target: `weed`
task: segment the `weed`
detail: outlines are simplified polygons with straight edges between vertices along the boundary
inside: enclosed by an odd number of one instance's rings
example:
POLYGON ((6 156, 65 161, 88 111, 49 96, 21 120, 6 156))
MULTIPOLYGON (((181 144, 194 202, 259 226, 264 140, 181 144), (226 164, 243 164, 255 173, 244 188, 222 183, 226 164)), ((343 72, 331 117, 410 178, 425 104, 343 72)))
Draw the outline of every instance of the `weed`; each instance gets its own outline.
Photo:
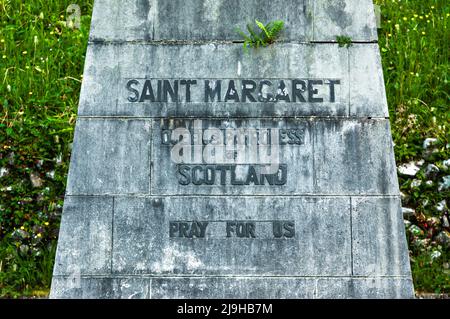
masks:
POLYGON ((236 30, 244 39, 244 50, 248 52, 248 47, 256 48, 263 47, 267 46, 275 42, 284 28, 284 22, 280 20, 271 21, 265 25, 256 19, 255 22, 260 31, 255 31, 254 27, 250 24, 247 24, 247 29, 250 35, 246 35, 243 31, 238 28, 236 30))
POLYGON ((350 37, 346 36, 336 36, 336 40, 339 46, 340 47, 344 47, 344 46, 348 48, 348 47, 352 46, 352 39, 350 37))

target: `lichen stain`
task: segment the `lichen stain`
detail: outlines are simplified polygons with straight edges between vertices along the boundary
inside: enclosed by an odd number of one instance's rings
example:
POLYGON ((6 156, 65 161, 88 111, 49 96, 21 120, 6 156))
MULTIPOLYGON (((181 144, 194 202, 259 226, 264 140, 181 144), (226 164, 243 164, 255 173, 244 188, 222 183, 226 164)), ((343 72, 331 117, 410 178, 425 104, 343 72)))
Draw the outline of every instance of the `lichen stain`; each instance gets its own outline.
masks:
POLYGON ((366 24, 363 28, 362 33, 368 37, 373 35, 372 33, 372 29, 367 25, 366 24))
POLYGON ((352 22, 352 17, 345 10, 346 5, 346 1, 342 0, 332 0, 334 1, 330 1, 330 5, 326 8, 326 11, 331 20, 341 27, 341 29, 345 29, 350 26, 351 26, 352 22))
POLYGON ((137 8, 136 13, 141 16, 141 17, 143 20, 147 20, 148 16, 148 14, 150 11, 150 5, 149 0, 139 0, 137 3, 137 8))
POLYGON ((144 39, 146 41, 150 41, 155 39, 155 23, 156 25, 155 11, 157 3, 152 5, 150 4, 150 0, 137 0, 136 5, 135 16, 138 17, 138 21, 142 22, 135 28, 135 32, 143 31, 144 39))

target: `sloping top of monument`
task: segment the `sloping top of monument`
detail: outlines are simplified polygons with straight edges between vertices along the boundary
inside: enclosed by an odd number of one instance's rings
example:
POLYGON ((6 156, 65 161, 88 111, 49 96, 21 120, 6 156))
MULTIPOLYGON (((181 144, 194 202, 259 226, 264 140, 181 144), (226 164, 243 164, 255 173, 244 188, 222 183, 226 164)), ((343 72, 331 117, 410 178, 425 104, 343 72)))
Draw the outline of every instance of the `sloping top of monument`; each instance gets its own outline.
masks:
POLYGON ((252 22, 256 18, 264 23, 276 19, 282 19, 286 25, 286 29, 283 34, 283 41, 315 42, 328 41, 332 42, 336 41, 336 36, 349 36, 353 41, 362 42, 372 42, 377 40, 377 34, 375 17, 371 0, 304 0, 292 1, 276 0, 268 1, 263 4, 258 0, 120 0, 96 0, 95 4, 90 37, 91 41, 187 41, 239 41, 243 39, 235 30, 235 26, 245 30, 247 23, 252 22))

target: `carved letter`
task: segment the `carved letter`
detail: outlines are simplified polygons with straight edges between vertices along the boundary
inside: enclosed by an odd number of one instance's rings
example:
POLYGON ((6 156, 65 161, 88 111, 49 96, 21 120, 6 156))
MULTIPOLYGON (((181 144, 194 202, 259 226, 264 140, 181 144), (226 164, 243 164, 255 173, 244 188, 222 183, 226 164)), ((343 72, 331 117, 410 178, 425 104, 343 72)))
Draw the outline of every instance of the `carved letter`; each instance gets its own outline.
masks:
POLYGON ((137 102, 139 99, 139 91, 133 88, 132 85, 139 85, 139 81, 138 81, 134 79, 129 81, 128 82, 126 86, 126 87, 129 92, 134 94, 134 96, 129 95, 128 100, 130 102, 137 102))

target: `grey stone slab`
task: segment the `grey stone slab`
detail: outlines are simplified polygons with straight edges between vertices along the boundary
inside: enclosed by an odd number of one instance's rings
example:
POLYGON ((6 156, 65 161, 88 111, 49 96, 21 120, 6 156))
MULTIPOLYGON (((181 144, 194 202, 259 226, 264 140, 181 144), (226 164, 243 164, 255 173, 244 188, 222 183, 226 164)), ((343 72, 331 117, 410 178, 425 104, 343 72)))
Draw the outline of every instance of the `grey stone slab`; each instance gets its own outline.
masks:
MULTIPOLYGON (((225 185, 221 184, 220 173, 217 169, 217 165, 209 165, 210 169, 215 171, 215 179, 210 178, 211 185, 204 182, 197 186, 194 181, 194 170, 197 178, 203 179, 208 166, 204 158, 199 169, 194 167, 198 164, 180 165, 172 160, 173 144, 162 144, 161 139, 163 132, 173 132, 175 128, 185 128, 193 133, 194 121, 185 119, 161 120, 154 122, 152 135, 153 145, 152 194, 161 195, 174 195, 178 194, 195 195, 290 195, 315 194, 342 195, 372 194, 377 195, 398 195, 399 193, 388 120, 348 120, 326 119, 308 120, 300 119, 242 120, 227 119, 223 120, 202 120, 203 128, 226 128, 289 129, 305 131, 302 145, 290 144, 279 146, 279 163, 286 165, 287 177, 285 185, 274 185, 250 183, 246 185, 233 185, 231 169, 227 171, 225 185), (189 183, 184 183, 183 175, 191 177, 189 183), (181 175, 182 167, 189 167, 187 173, 181 175)), ((247 181, 250 166, 259 167, 261 165, 237 165, 236 176, 239 181, 247 181)), ((226 165, 233 164, 229 160, 226 165)), ((247 153, 252 150, 247 147, 247 153)), ((259 163, 256 161, 247 163, 259 163)))
POLYGON ((410 299, 414 298, 414 290, 411 275, 400 278, 379 278, 353 279, 353 291, 352 298, 371 299, 390 299, 394 298, 401 299, 410 299))
POLYGON ((263 5, 255 0, 248 1, 240 0, 215 1, 207 0, 173 0, 169 1, 153 0, 132 0, 120 1, 120 6, 116 1, 98 0, 95 3, 90 37, 90 41, 119 41, 186 40, 192 41, 199 40, 244 40, 235 30, 237 26, 246 31, 246 24, 250 22, 254 24, 254 18, 258 19, 264 23, 278 19, 282 19, 287 24, 282 39, 298 41, 305 41, 312 38, 312 8, 307 0, 302 0, 295 2, 287 2, 280 0, 268 1, 263 5), (112 22, 111 17, 116 17, 112 22))
POLYGON ((150 293, 151 293, 150 287, 151 279, 147 278, 132 277, 128 278, 113 278, 113 293, 115 299, 150 299, 151 297, 150 293))
MULTIPOLYGON (((81 116, 126 116, 169 117, 182 116, 195 117, 240 116, 244 117, 301 116, 349 116, 349 79, 348 50, 333 44, 308 45, 304 44, 278 44, 272 47, 247 54, 243 51, 241 44, 169 45, 132 44, 121 45, 90 45, 88 51, 78 113, 81 116), (272 85, 268 90, 276 97, 281 80, 285 81, 289 102, 284 100, 260 102, 257 93, 263 80, 271 81, 272 85), (216 98, 205 103, 205 93, 206 81, 211 81, 221 80, 221 102, 216 98), (178 96, 174 99, 168 95, 165 102, 164 95, 158 96, 157 82, 166 80, 171 87, 178 85, 178 96), (242 92, 242 80, 254 80, 257 86, 253 94, 255 101, 249 99, 244 102, 242 92), (231 79, 235 82, 240 102, 232 100, 225 101, 225 96, 231 79), (156 100, 145 99, 141 102, 147 78, 150 82, 156 100), (292 80, 305 80, 304 86, 298 83, 297 88, 304 92, 294 99, 292 80), (180 82, 184 80, 196 80, 197 84, 190 86, 190 102, 187 102, 186 87, 180 82), (127 86, 131 79, 139 82, 129 86, 139 92, 138 100, 133 103, 128 99, 137 97, 127 86), (341 81, 333 85, 334 93, 332 97, 330 81, 341 81), (311 82, 311 91, 318 90, 309 97, 309 86, 311 82), (316 85, 308 80, 319 81, 316 85)), ((372 105, 371 111, 374 115, 378 114, 372 105)), ((355 82, 356 87, 364 83, 355 82)))
POLYGON ((393 156, 393 147, 390 132, 389 120, 350 120, 346 121, 332 120, 317 121, 314 136, 314 156, 315 190, 319 193, 351 194, 370 194, 399 195, 398 182, 396 172, 395 160, 393 156))
MULTIPOLYGON (((314 46, 303 44, 281 44, 246 55, 239 44, 171 45, 160 46, 139 44, 123 45, 91 45, 88 49, 79 109, 79 116, 267 116, 327 116, 388 117, 387 104, 379 52, 377 44, 354 45, 349 49, 339 48, 337 44, 319 44, 314 46), (275 96, 281 80, 285 82, 289 97, 289 102, 282 100, 275 102, 259 102, 256 93, 262 80, 272 81, 272 92, 275 96), (322 81, 322 84, 312 84, 311 88, 319 90, 310 100, 308 87, 303 94, 304 102, 298 97, 294 101, 292 83, 294 79, 304 80, 307 87, 309 80, 322 81), (175 100, 169 96, 165 102, 157 97, 157 81, 169 81, 171 87, 178 85, 178 94, 175 100), (205 85, 206 81, 221 81, 221 101, 216 100, 205 102, 205 85), (242 90, 242 80, 254 80, 258 86, 254 94, 256 101, 243 101, 242 90), (239 102, 231 101, 224 102, 224 97, 231 79, 234 81, 240 97, 239 102), (155 102, 148 100, 140 101, 146 79, 150 80, 155 96, 155 102), (185 86, 180 83, 184 80, 196 80, 197 84, 191 86, 191 101, 187 102, 185 86), (138 101, 130 103, 129 98, 136 96, 126 87, 131 79, 138 82, 130 87, 139 91, 138 101), (341 81, 333 86, 335 99, 331 99, 331 81, 341 81), (322 99, 321 103, 314 99, 322 99)), ((301 85, 296 86, 303 90, 301 85)))
POLYGON ((166 197, 149 199, 139 198, 117 197, 115 201, 113 258, 113 273, 123 275, 136 274, 167 275, 232 275, 236 276, 251 275, 270 276, 274 275, 293 276, 308 275, 351 275, 349 198, 335 198, 235 197, 231 198, 211 197, 207 200, 200 197, 166 197), (170 236, 170 223, 179 221, 191 222, 196 221, 209 222, 203 238, 191 238, 179 237, 180 233, 170 236), (272 224, 273 221, 293 221, 295 225, 295 237, 276 238, 273 234, 270 239, 267 233, 274 226, 262 227, 266 222, 272 224), (254 237, 238 237, 236 229, 227 237, 226 221, 255 222, 254 237))
POLYGON ((410 270, 408 252, 401 211, 401 205, 400 198, 375 198, 354 197, 352 200, 352 222, 353 252, 353 269, 355 275, 371 276, 374 275, 397 275, 410 276, 410 270))
POLYGON ((80 94, 80 100, 78 110, 78 115, 84 115, 84 113, 94 115, 107 115, 99 112, 95 113, 95 105, 97 109, 101 104, 105 108, 111 110, 111 115, 114 111, 117 103, 117 86, 120 68, 118 50, 111 46, 88 45, 86 53, 83 75, 83 79, 80 94))
POLYGON ((125 194, 149 194, 150 150, 150 143, 151 125, 150 121, 136 120, 88 119, 78 119, 76 126, 67 188, 66 192, 70 195, 82 195, 125 194))
POLYGON ((52 283, 52 288, 50 296, 51 299, 150 299, 150 284, 151 280, 147 278, 126 278, 104 277, 81 277, 77 278, 69 277, 62 277, 58 276, 53 278, 52 283))
POLYGON ((169 1, 151 0, 130 0, 120 1, 96 0, 94 8, 90 37, 90 41, 159 41, 163 40, 214 41, 239 41, 244 39, 235 30, 237 26, 246 32, 246 24, 258 19, 264 23, 278 19, 285 21, 285 29, 281 37, 281 41, 336 41, 336 36, 343 35, 349 36, 355 41, 373 41, 377 40, 375 17, 372 1, 368 0, 361 1, 355 0, 312 0, 289 1, 275 0, 263 2, 253 0, 214 0, 173 0, 169 1))
POLYGON ((386 94, 383 75, 383 71, 378 44, 367 44, 365 45, 354 45, 349 48, 350 68, 350 94, 350 114, 353 116, 366 117, 389 117, 386 94))
POLYGON ((317 278, 317 293, 315 298, 322 299, 348 299, 352 298, 367 299, 407 299, 415 297, 411 278, 405 277, 369 277, 365 278, 317 278))
POLYGON ((50 296, 51 299, 109 299, 114 298, 113 283, 110 278, 98 278, 64 277, 54 276, 52 280, 50 296))
POLYGON ((113 202, 113 198, 97 197, 76 197, 66 196, 64 206, 54 270, 54 275, 70 275, 74 278, 82 274, 103 274, 111 272, 112 227, 113 202))
POLYGON ((415 297, 411 279, 399 277, 377 277, 359 278, 337 277, 242 277, 236 276, 220 277, 120 277, 113 277, 107 278, 82 278, 76 283, 69 278, 61 277, 53 277, 51 299, 79 298, 90 299, 104 299, 108 298, 121 299, 259 299, 348 299, 352 298, 369 299, 407 299, 415 297))
POLYGON ((304 278, 250 277, 234 277, 226 278, 215 277, 211 278, 154 278, 151 282, 152 299, 182 299, 186 298, 193 299, 260 299, 262 295, 266 299, 310 299, 314 297, 316 286, 316 280, 311 278, 304 278))
MULTIPOLYGON (((174 134, 177 128, 184 128, 193 133, 198 132, 202 135, 202 130, 194 129, 195 122, 192 120, 175 119, 171 120, 154 120, 154 128, 152 136, 153 145, 152 170, 152 194, 165 195, 187 194, 206 195, 235 195, 282 194, 290 195, 313 192, 313 149, 311 131, 312 124, 304 119, 243 120, 202 120, 203 131, 213 128, 220 129, 220 134, 223 134, 224 143, 228 142, 226 136, 227 129, 235 131, 249 129, 245 135, 249 137, 257 132, 261 134, 270 129, 275 129, 280 138, 276 141, 282 143, 283 139, 281 130, 293 131, 301 139, 296 139, 300 144, 288 144, 295 141, 286 139, 286 145, 277 144, 266 148, 254 142, 250 145, 243 145, 244 149, 233 148, 241 154, 243 154, 243 158, 228 158, 229 155, 233 156, 233 149, 228 146, 219 147, 217 152, 223 152, 226 157, 222 164, 212 157, 210 161, 204 154, 197 162, 193 154, 191 163, 185 165, 174 162, 173 150, 174 144, 163 144, 162 140, 165 136, 174 134), (282 173, 279 185, 274 181, 272 186, 262 175, 262 169, 267 168, 272 159, 285 166, 286 181, 282 182, 282 173), (258 181, 253 181, 246 185, 236 185, 237 183, 246 184, 249 180, 249 172, 253 167, 256 171, 258 181), (211 181, 211 185, 205 181, 199 185, 195 181, 196 177, 205 180, 207 173, 211 181), (227 165, 226 177, 222 186, 222 173, 219 168, 227 165), (274 157, 260 157, 264 154, 278 154, 278 159, 274 157), (232 171, 235 171, 236 183, 232 179, 232 171), (198 173, 197 168, 198 164, 203 173, 198 173), (181 173, 186 166, 189 172, 181 173), (185 180, 183 176, 188 176, 189 180, 185 180), (214 178, 210 175, 214 174, 214 178)), ((192 153, 202 154, 211 153, 205 148, 196 151, 195 146, 190 147, 192 153)), ((274 167, 277 172, 279 167, 277 163, 274 167)), ((197 144, 200 149, 203 145, 197 144)), ((285 131, 284 136, 288 136, 285 131)))
POLYGON ((374 9, 372 0, 320 0, 314 2, 314 41, 336 41, 336 36, 345 36, 350 37, 352 41, 357 41, 368 42, 377 40, 377 29, 374 9))

